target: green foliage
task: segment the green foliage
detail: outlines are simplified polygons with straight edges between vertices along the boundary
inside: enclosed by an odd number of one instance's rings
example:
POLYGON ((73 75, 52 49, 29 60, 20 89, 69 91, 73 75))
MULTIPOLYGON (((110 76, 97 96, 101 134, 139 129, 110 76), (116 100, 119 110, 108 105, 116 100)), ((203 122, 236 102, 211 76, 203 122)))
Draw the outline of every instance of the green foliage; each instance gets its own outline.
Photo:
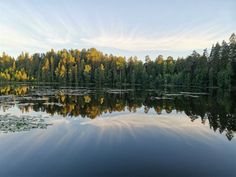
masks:
POLYGON ((125 57, 104 54, 96 49, 95 48, 78 50, 68 50, 64 49, 56 52, 53 49, 45 54, 36 53, 31 56, 27 53, 22 53, 15 59, 4 52, 0 58, 0 81, 29 81, 52 82, 58 82, 84 84, 93 83, 97 85, 102 85, 106 84, 113 85, 121 84, 157 86, 164 85, 178 85, 189 86, 212 87, 217 87, 228 88, 236 86, 236 38, 235 34, 232 34, 228 44, 224 41, 220 44, 213 45, 209 56, 206 48, 201 55, 195 51, 190 55, 185 58, 178 58, 176 61, 172 56, 168 56, 166 59, 160 54, 154 61, 147 55, 145 58, 145 62, 143 62, 136 57, 130 57, 127 61, 125 57))

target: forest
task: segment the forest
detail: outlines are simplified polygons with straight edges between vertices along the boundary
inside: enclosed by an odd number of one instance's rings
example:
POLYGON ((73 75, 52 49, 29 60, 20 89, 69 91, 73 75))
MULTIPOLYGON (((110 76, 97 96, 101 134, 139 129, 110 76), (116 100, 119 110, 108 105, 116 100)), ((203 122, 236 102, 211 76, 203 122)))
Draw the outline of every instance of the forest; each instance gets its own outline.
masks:
POLYGON ((0 82, 34 82, 61 83, 83 84, 105 85, 136 85, 155 86, 170 85, 202 87, 212 87, 231 88, 236 86, 236 35, 233 33, 230 37, 228 42, 217 43, 213 45, 209 53, 206 48, 201 55, 194 50, 189 56, 175 59, 171 56, 165 58, 161 55, 157 56, 156 59, 152 59, 147 55, 144 62, 136 57, 127 58, 120 56, 108 55, 101 52, 94 48, 79 50, 75 49, 55 51, 52 49, 45 53, 36 53, 30 56, 29 53, 23 52, 16 58, 9 56, 4 51, 0 58, 0 82))

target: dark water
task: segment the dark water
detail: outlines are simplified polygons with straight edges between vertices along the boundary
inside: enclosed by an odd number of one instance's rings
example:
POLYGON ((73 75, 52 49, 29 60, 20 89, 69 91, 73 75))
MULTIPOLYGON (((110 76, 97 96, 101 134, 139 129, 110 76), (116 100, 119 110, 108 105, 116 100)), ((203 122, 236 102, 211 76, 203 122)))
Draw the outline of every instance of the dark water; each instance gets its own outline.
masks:
POLYGON ((25 177, 42 176, 151 176, 236 176, 236 140, 235 136, 236 128, 236 93, 218 89, 201 91, 196 89, 191 90, 180 88, 171 89, 167 88, 159 89, 116 89, 104 88, 100 89, 80 87, 36 86, 20 85, 22 86, 0 86, 0 176, 7 177, 21 176, 25 177))

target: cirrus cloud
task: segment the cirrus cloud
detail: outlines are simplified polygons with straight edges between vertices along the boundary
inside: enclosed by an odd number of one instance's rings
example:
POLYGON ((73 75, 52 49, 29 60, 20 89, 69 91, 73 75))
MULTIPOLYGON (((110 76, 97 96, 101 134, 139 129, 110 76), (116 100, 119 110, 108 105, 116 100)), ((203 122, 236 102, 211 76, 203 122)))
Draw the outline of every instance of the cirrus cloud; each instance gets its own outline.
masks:
POLYGON ((123 37, 111 36, 97 36, 99 37, 83 38, 82 37, 81 41, 94 46, 104 47, 117 49, 131 51, 141 51, 162 50, 185 50, 198 49, 199 47, 203 48, 205 47, 209 47, 213 42, 214 44, 214 40, 206 38, 192 37, 180 38, 177 36, 168 37, 162 38, 156 38, 140 37, 132 38, 124 36, 123 37))

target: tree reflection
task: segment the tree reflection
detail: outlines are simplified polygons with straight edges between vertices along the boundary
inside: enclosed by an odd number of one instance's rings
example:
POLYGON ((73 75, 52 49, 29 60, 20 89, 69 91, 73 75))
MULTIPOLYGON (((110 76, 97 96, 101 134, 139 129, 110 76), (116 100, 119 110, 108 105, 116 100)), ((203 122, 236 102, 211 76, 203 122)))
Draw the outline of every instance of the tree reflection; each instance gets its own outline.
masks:
POLYGON ((229 140, 232 139, 236 130, 236 116, 235 93, 231 93, 227 91, 219 90, 210 90, 208 95, 202 95, 198 96, 173 94, 167 99, 158 99, 161 98, 166 98, 165 93, 179 93, 182 91, 177 89, 173 90, 136 90, 128 89, 124 91, 103 89, 99 90, 89 90, 86 88, 76 88, 72 89, 70 88, 38 87, 20 86, 16 87, 12 86, 7 86, 3 87, 0 87, 0 106, 2 110, 7 111, 10 107, 17 106, 23 112, 28 112, 32 110, 39 112, 45 112, 51 115, 57 114, 66 117, 75 117, 79 116, 93 119, 106 113, 118 112, 122 112, 126 110, 130 112, 135 112, 141 109, 147 114, 152 108, 158 114, 165 112, 169 114, 175 111, 177 112, 183 112, 193 121, 199 118, 204 125, 207 119, 211 128, 215 131, 224 132, 229 140))

